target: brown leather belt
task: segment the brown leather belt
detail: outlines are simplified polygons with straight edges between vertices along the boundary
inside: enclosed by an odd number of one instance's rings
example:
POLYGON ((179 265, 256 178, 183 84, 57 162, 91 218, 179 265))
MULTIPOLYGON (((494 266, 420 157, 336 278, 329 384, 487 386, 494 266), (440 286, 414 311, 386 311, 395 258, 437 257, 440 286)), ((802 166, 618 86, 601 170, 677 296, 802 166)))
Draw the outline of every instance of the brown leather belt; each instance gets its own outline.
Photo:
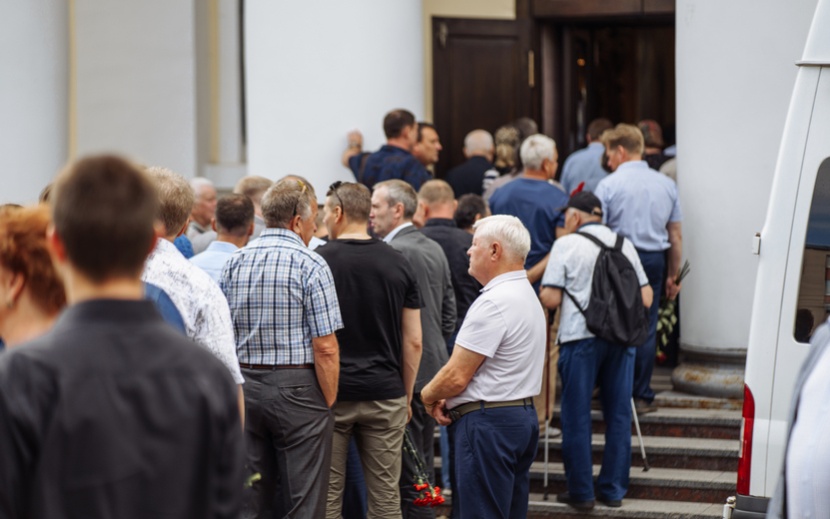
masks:
POLYGON ((270 370, 293 369, 313 369, 315 364, 288 365, 273 365, 251 364, 241 363, 240 361, 239 365, 241 368, 255 370, 270 370))
POLYGON ((449 416, 454 422, 466 414, 475 411, 492 408, 518 407, 533 406, 533 398, 525 398, 517 400, 498 402, 488 402, 480 401, 463 404, 449 410, 449 416))

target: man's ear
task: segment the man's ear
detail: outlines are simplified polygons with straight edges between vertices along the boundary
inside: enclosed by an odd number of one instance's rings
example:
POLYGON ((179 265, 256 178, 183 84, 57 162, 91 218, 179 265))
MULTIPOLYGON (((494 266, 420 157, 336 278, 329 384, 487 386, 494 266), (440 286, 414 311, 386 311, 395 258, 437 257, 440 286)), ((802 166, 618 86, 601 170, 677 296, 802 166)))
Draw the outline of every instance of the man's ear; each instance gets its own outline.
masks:
POLYGON ((65 247, 56 230, 53 224, 50 224, 47 230, 47 242, 49 251, 54 263, 59 265, 64 263, 67 261, 67 257, 65 247))
POLYGON ((500 243, 496 242, 491 243, 489 248, 490 252, 491 261, 498 261, 501 257, 504 251, 500 243))
POLYGON ((215 217, 213 218, 211 218, 211 220, 210 224, 211 228, 214 232, 218 232, 216 224, 216 220, 215 217))
POLYGON ((247 236, 249 236, 249 237, 253 235, 255 228, 255 224, 253 220, 252 220, 250 224, 247 232, 247 236))

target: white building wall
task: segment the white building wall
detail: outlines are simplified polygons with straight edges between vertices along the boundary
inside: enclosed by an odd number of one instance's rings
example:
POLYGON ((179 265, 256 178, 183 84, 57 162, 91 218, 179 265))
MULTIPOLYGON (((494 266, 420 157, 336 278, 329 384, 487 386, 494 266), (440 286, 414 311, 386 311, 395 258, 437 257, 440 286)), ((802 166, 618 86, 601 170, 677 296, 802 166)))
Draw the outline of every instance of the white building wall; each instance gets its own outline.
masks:
POLYGON ((682 291, 682 344, 696 348, 722 350, 746 350, 758 257, 751 255, 752 237, 763 227, 779 145, 796 74, 795 63, 801 56, 817 0, 780 1, 776 0, 732 0, 725 2, 706 0, 677 0, 676 13, 677 46, 676 51, 677 99, 678 182, 684 215, 684 256, 690 260, 693 269, 682 291))
POLYGON ((375 150, 383 143, 382 120, 385 113, 394 108, 408 108, 420 119, 424 115, 422 8, 419 0, 362 0, 314 2, 276 2, 269 0, 248 0, 245 5, 246 97, 248 173, 277 179, 287 174, 300 174, 312 181, 321 199, 331 181, 354 179, 350 172, 340 165, 340 156, 346 145, 346 133, 356 127, 364 132, 366 150, 375 150))
POLYGON ((140 2, 102 2, 98 0, 75 0, 76 69, 77 113, 76 137, 77 148, 73 151, 78 155, 107 151, 123 153, 144 164, 166 166, 187 177, 198 174, 197 151, 197 132, 196 19, 194 1, 144 0, 140 2))
POLYGON ((39 193, 67 160, 68 96, 68 26, 67 5, 64 0, 27 0, 0 2, 0 96, 0 156, 2 160, 0 171, 0 203, 15 203, 26 204, 36 202, 39 193))

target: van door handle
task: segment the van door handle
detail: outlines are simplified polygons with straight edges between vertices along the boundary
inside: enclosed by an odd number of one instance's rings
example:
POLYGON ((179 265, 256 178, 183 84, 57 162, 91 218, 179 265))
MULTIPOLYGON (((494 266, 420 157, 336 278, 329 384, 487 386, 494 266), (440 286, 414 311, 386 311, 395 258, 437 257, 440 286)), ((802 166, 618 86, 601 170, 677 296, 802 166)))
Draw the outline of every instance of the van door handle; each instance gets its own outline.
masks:
POLYGON ((760 253, 761 241, 761 234, 758 232, 756 232, 753 238, 752 245, 752 254, 755 255, 759 255, 760 253))

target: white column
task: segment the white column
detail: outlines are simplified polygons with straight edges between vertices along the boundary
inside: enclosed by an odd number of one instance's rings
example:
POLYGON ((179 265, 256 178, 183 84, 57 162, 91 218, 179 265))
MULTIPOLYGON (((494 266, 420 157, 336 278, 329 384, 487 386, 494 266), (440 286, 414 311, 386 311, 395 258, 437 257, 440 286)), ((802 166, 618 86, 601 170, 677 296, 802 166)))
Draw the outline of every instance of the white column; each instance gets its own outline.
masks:
POLYGON ((356 127, 364 132, 366 149, 375 150, 385 141, 382 131, 382 119, 390 109, 407 108, 420 118, 424 115, 422 10, 420 0, 382 2, 369 0, 331 1, 320 4, 312 2, 276 2, 269 0, 246 0, 245 6, 246 100, 248 168, 250 173, 275 178, 291 173, 307 177, 322 196, 327 185, 336 180, 353 180, 353 175, 340 165, 340 156, 346 145, 346 133, 356 127))
POLYGON ((2 162, 0 173, 0 203, 15 203, 26 204, 36 202, 39 193, 66 161, 68 154, 68 11, 66 0, 28 0, 0 2, 0 109, 0 155, 2 162))
POLYGON ((795 4, 773 0, 733 0, 729 2, 711 2, 707 0, 678 0, 676 15, 677 45, 676 55, 677 96, 678 184, 683 209, 684 257, 690 260, 692 272, 683 285, 681 347, 685 360, 673 373, 674 386, 679 390, 711 396, 742 397, 744 366, 758 258, 751 253, 752 236, 763 227, 780 140, 796 74, 795 62, 801 57, 816 1, 808 0, 795 4))
POLYGON ((195 3, 191 1, 145 0, 138 2, 102 2, 98 0, 75 0, 77 67, 77 153, 81 154, 113 151, 126 154, 145 164, 165 166, 189 178, 199 173, 197 107, 196 46, 196 26, 195 3))

